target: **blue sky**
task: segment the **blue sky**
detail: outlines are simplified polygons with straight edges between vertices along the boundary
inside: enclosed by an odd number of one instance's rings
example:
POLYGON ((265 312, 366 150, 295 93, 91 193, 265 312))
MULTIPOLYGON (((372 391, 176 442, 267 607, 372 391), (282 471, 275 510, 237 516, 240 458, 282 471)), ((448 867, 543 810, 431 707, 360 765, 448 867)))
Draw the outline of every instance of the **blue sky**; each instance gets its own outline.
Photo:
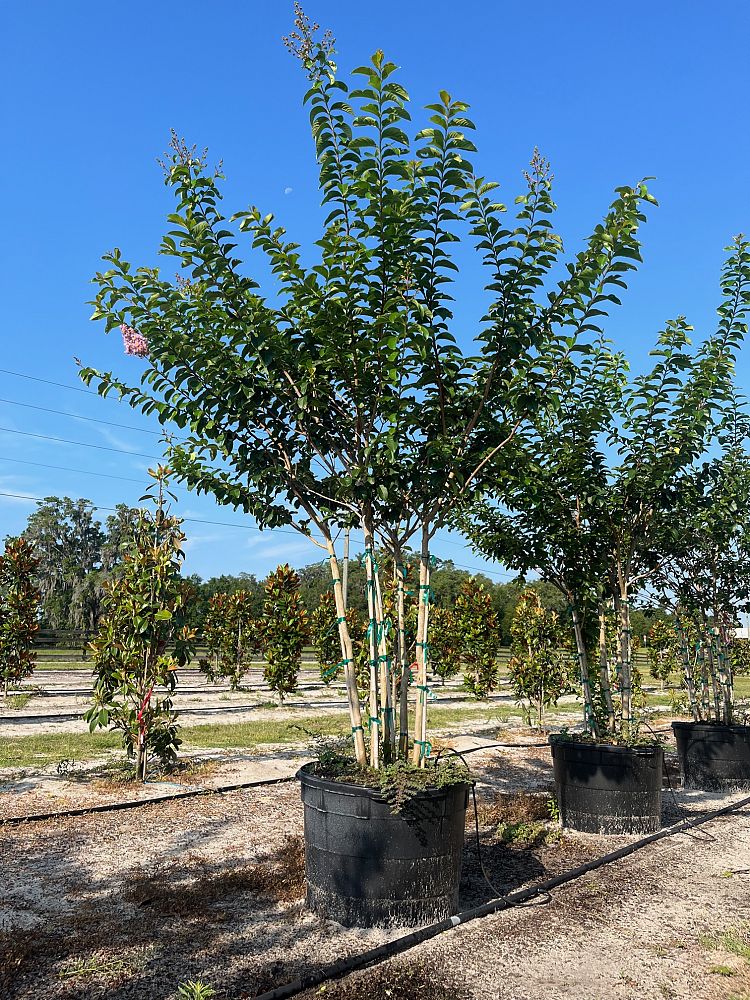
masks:
MULTIPOLYGON (((106 4, 80 0, 5 4, 0 18, 0 59, 4 205, 0 246, 3 318, 0 400, 0 493, 84 496, 105 507, 138 499, 149 457, 160 455, 153 424, 113 400, 11 375, 7 370, 76 387, 74 358, 132 376, 138 361, 123 356, 120 338, 89 322, 90 281, 102 252, 118 245, 132 262, 151 263, 171 204, 156 163, 173 129, 224 162, 228 210, 255 204, 275 215, 302 244, 315 239, 320 217, 314 159, 302 97, 305 79, 280 42, 292 25, 292 4, 282 0, 106 4), (74 446, 23 435, 20 431, 79 442, 74 446), (126 426, 83 421, 72 414, 126 426)), ((403 68, 401 76, 416 110, 443 88, 469 102, 477 126, 478 170, 500 181, 506 203, 522 189, 521 173, 537 145, 554 166, 559 229, 572 253, 603 214, 617 185, 653 175, 652 189, 660 201, 643 233, 645 262, 608 330, 638 370, 665 319, 684 312, 701 336, 712 329, 723 248, 735 233, 750 229, 748 94, 750 90, 750 8, 742 0, 628 5, 540 0, 533 5, 479 0, 362 4, 309 0, 308 13, 336 35, 341 70, 361 65, 377 47, 403 68)), ((300 565, 318 557, 311 543, 285 533, 257 533, 249 519, 206 500, 181 494, 179 511, 188 518, 187 570, 205 575, 246 570, 263 576, 281 560, 300 565)), ((21 530, 34 503, 0 495, 0 537, 21 530)), ((481 311, 481 298, 468 266, 458 309, 459 326, 467 332, 481 311)), ((438 554, 477 568, 483 564, 454 538, 437 543, 438 554)), ((749 387, 747 356, 741 362, 740 380, 749 387)))

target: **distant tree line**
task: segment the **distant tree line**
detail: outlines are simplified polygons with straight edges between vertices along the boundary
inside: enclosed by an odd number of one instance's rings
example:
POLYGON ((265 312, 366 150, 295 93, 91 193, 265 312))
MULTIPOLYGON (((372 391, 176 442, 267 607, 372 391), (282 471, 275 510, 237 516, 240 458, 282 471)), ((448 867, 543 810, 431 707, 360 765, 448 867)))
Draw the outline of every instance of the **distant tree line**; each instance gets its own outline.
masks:
MULTIPOLYGON (((101 616, 107 581, 121 573, 123 547, 132 536, 139 514, 138 508, 119 503, 103 523, 95 517, 95 506, 88 499, 50 496, 39 502, 36 509, 29 517, 23 536, 32 546, 38 563, 34 581, 41 595, 41 628, 95 632, 101 616)), ((453 608, 465 582, 472 578, 481 583, 490 598, 503 646, 511 646, 511 628, 518 601, 527 584, 521 579, 499 583, 482 573, 473 574, 448 560, 436 559, 431 578, 434 603, 437 608, 453 608)), ((186 590, 186 612, 191 627, 201 634, 208 612, 210 599, 218 594, 246 593, 251 616, 261 617, 265 598, 264 580, 249 572, 216 575, 205 580, 195 573, 183 577, 186 590)), ((308 616, 313 614, 331 585, 329 568, 325 559, 297 569, 301 599, 308 616)), ((349 561, 348 605, 364 619, 367 615, 365 603, 365 569, 357 553, 349 561)), ((556 612, 561 621, 568 621, 567 607, 558 589, 546 582, 536 580, 527 585, 538 594, 543 608, 556 612)), ((643 611, 634 611, 632 628, 636 640, 647 634, 653 621, 643 611)), ((405 562, 415 575, 419 555, 407 551, 405 562)))

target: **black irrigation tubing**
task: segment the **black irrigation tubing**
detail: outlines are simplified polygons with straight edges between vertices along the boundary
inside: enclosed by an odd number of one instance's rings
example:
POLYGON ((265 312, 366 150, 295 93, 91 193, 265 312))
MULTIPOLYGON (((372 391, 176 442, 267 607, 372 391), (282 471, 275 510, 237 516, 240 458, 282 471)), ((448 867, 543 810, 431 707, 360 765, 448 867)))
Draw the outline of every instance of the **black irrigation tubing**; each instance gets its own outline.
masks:
POLYGON ((259 787, 279 784, 295 780, 296 774, 253 781, 204 789, 192 789, 149 798, 139 799, 53 812, 0 818, 0 826, 19 825, 24 823, 76 817, 97 813, 103 813, 126 810, 165 802, 231 792, 259 787))
POLYGON ((543 882, 493 899, 482 905, 459 913, 449 918, 424 927, 348 959, 342 959, 320 970, 257 995, 253 1000, 284 1000, 333 980, 339 979, 351 972, 373 966, 463 924, 482 918, 496 912, 525 904, 538 897, 549 894, 552 890, 572 882, 589 873, 626 857, 660 840, 674 836, 750 805, 750 795, 739 801, 690 820, 685 820, 643 838, 543 882))

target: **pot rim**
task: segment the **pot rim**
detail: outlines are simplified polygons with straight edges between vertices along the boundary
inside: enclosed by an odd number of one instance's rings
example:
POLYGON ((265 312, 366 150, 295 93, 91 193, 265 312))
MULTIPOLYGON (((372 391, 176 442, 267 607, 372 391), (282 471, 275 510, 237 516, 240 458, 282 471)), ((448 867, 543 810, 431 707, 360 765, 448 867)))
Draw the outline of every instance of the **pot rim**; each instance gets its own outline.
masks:
POLYGON ((633 746, 625 746, 604 742, 593 742, 586 740, 563 739, 557 734, 550 734, 548 740, 552 749, 568 746, 591 751, 603 751, 625 755, 650 756, 663 752, 663 746, 658 742, 633 746))
MULTIPOLYGON (((383 796, 381 789, 319 776, 311 773, 310 769, 315 766, 315 762, 309 762, 300 767, 295 776, 301 783, 313 787, 323 788, 344 794, 364 796, 386 804, 387 800, 383 796)), ((472 781, 466 781, 440 787, 430 786, 419 790, 409 797, 411 798, 432 799, 445 796, 454 788, 461 788, 470 789, 473 783, 472 781)))
POLYGON ((673 730, 683 729, 687 730, 702 729, 715 733, 721 731, 737 733, 750 737, 750 725, 734 724, 727 724, 709 720, 711 721, 673 721, 671 724, 673 730))

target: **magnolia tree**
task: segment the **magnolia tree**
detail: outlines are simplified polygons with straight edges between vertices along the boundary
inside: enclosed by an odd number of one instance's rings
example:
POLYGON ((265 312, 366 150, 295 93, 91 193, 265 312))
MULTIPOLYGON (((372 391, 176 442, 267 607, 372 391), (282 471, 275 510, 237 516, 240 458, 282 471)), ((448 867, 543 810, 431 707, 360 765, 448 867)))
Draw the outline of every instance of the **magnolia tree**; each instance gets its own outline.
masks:
POLYGON ((464 669, 464 685, 478 698, 485 699, 498 684, 498 666, 497 659, 500 647, 500 633, 498 616, 492 606, 491 598, 482 585, 473 579, 464 584, 455 604, 454 614, 462 665, 464 669))
POLYGON ((277 568, 266 580, 263 612, 259 631, 263 653, 266 663, 263 676, 271 690, 277 692, 282 703, 285 695, 296 690, 303 649, 308 637, 308 621, 299 590, 300 579, 288 564, 277 568))
POLYGON ((5 542, 5 551, 0 557, 0 675, 3 685, 3 692, 7 697, 9 684, 16 684, 33 673, 35 658, 33 643, 39 628, 39 619, 41 596, 35 581, 39 563, 31 544, 22 537, 8 537, 5 542))
POLYGON ((534 590, 528 589, 520 596, 511 627, 512 642, 509 666, 510 683, 517 700, 523 706, 527 724, 531 725, 533 712, 538 728, 543 728, 545 710, 556 704, 561 696, 573 690, 572 683, 571 658, 568 650, 564 649, 565 639, 557 613, 544 608, 538 595, 534 590))
POLYGON ((248 667, 251 656, 258 646, 258 623, 253 614, 252 604, 253 598, 247 591, 240 590, 233 593, 218 593, 209 599, 202 630, 210 658, 200 660, 200 668, 211 682, 224 679, 229 681, 231 690, 237 690, 248 667))
POLYGON ((180 573, 183 558, 181 520, 168 513, 167 469, 161 466, 149 473, 156 483, 141 499, 151 501, 154 510, 142 509, 124 548, 123 563, 118 577, 105 583, 104 610, 96 637, 92 642, 95 682, 92 705, 84 716, 92 732, 98 727, 110 727, 120 731, 129 756, 135 759, 137 780, 146 781, 148 756, 156 756, 163 765, 174 762, 179 744, 177 717, 172 707, 172 696, 177 683, 177 669, 190 661, 194 646, 194 633, 187 623, 185 590, 180 573))
POLYGON ((561 240, 553 228, 551 177, 547 163, 536 153, 513 219, 496 196, 496 184, 475 173, 468 105, 441 91, 420 125, 412 126, 408 95, 381 51, 355 72, 352 87, 338 75, 330 35, 321 38, 298 7, 296 29, 287 41, 309 79, 306 93, 326 215, 320 237, 306 254, 270 216, 254 206, 228 218, 221 209, 221 175, 176 138, 165 165, 166 182, 178 201, 160 252, 177 266, 175 274, 129 264, 117 249, 106 256, 107 269, 98 274, 94 317, 123 332, 127 352, 145 360, 139 386, 113 374, 85 369, 82 377, 186 434, 169 445, 169 462, 180 482, 253 516, 261 527, 291 526, 325 549, 329 563, 356 760, 376 768, 400 756, 422 766, 430 751, 427 729, 431 543, 456 503, 474 495, 530 413, 559 399, 560 372, 584 343, 637 250, 636 233, 648 193, 643 185, 619 189, 611 209, 581 252, 563 265, 561 240), (354 645, 347 621, 338 538, 354 527, 364 532, 369 688, 364 707, 358 693, 354 645), (486 271, 487 314, 463 352, 456 339, 450 287, 458 265, 450 252, 460 238, 474 243, 486 271), (412 601, 417 617, 414 666, 416 698, 410 726, 406 684, 395 685, 393 674, 408 675, 405 626, 412 601), (394 619, 387 620, 376 546, 387 553, 397 575, 394 619), (274 279, 263 291, 237 250, 242 239, 269 266, 274 279), (403 554, 412 539, 419 547, 419 581, 408 596, 403 554))

